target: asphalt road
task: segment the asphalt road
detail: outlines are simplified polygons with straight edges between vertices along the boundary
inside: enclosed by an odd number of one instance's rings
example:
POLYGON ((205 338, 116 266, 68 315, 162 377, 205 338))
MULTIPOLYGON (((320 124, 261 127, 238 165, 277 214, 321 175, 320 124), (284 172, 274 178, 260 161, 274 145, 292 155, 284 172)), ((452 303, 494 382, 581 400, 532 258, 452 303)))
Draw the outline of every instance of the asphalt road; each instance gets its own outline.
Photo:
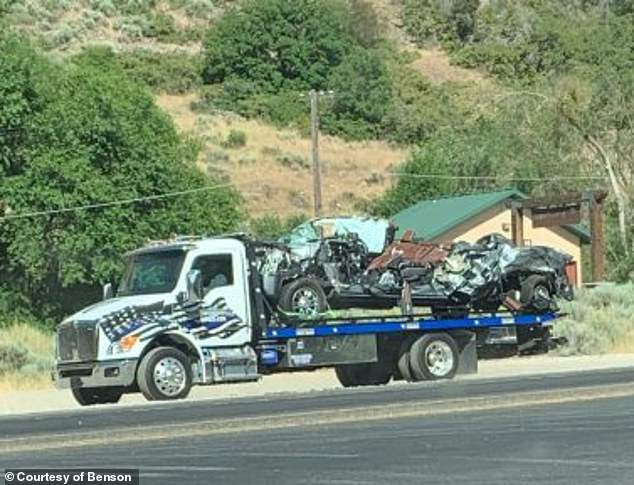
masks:
POLYGON ((447 382, 313 393, 301 396, 219 402, 203 401, 119 408, 105 407, 73 412, 0 419, 0 443, 22 442, 22 450, 5 446, 0 455, 0 467, 106 467, 141 468, 142 483, 232 484, 255 483, 296 484, 300 483, 367 484, 435 483, 504 484, 515 483, 584 484, 629 483, 634 481, 634 405, 634 369, 554 375, 531 378, 447 382), (405 409, 415 413, 427 409, 439 411, 414 415, 376 412, 382 409, 405 409), (164 428, 165 434, 154 439, 142 439, 142 430, 164 428), (50 442, 53 436, 59 445, 38 449, 38 443, 50 442), (258 425, 243 430, 235 424, 250 421, 258 425), (337 412, 348 409, 352 413, 339 420, 337 412), (289 416, 286 422, 276 423, 275 416, 289 416), (536 396, 543 396, 545 403, 530 402, 536 396), (621 395, 610 396, 609 389, 620 389, 621 395), (100 442, 81 441, 99 435, 100 442), (322 415, 321 421, 310 421, 315 415, 322 415), (489 401, 492 405, 478 408, 489 401))

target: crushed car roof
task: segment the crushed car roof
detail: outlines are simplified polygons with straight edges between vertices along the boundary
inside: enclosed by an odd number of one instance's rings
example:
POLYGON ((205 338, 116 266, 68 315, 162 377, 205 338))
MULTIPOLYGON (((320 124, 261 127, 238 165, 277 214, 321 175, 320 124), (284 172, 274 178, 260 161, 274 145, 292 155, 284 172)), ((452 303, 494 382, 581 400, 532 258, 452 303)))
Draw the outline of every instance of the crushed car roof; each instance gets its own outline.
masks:
POLYGON ((323 237, 343 236, 355 232, 365 244, 371 253, 379 253, 383 251, 386 245, 387 231, 391 224, 389 220, 367 217, 325 217, 312 219, 296 227, 288 234, 278 240, 294 249, 319 240, 323 237))

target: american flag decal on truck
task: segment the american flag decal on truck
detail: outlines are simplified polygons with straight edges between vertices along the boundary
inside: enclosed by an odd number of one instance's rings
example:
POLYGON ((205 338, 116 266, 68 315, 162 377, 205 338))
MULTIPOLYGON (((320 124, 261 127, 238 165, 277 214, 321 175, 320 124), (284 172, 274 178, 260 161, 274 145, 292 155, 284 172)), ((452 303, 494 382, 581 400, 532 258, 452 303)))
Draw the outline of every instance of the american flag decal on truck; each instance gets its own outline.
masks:
POLYGON ((162 302, 144 306, 130 306, 104 316, 100 319, 99 324, 111 342, 116 342, 128 335, 138 335, 142 341, 150 339, 162 333, 174 330, 180 330, 191 334, 198 339, 204 339, 212 337, 227 338, 246 326, 245 322, 228 307, 225 299, 221 297, 208 304, 201 302, 190 302, 166 305, 162 302))

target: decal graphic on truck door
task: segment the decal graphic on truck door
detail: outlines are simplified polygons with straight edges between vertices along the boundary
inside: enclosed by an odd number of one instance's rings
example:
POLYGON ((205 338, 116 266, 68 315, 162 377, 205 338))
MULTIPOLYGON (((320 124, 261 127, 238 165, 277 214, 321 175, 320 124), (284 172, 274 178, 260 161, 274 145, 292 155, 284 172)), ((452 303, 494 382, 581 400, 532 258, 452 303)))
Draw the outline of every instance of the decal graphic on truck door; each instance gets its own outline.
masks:
POLYGON ((246 323, 227 306, 225 299, 221 297, 209 304, 200 302, 171 305, 165 305, 161 302, 146 306, 128 307, 105 316, 98 322, 110 341, 116 342, 129 335, 139 335, 141 342, 171 330, 180 330, 191 334, 198 339, 206 339, 212 337, 226 339, 246 327, 246 323))
POLYGON ((111 342, 116 342, 128 335, 138 335, 142 341, 150 339, 162 333, 178 330, 188 333, 198 340, 207 340, 204 345, 214 345, 213 339, 218 339, 218 344, 230 346, 243 344, 251 340, 251 329, 247 323, 248 303, 246 296, 246 276, 241 266, 241 256, 235 252, 194 255, 190 269, 200 271, 204 296, 201 302, 185 302, 167 305, 162 301, 142 306, 130 306, 102 317, 99 323, 111 342))

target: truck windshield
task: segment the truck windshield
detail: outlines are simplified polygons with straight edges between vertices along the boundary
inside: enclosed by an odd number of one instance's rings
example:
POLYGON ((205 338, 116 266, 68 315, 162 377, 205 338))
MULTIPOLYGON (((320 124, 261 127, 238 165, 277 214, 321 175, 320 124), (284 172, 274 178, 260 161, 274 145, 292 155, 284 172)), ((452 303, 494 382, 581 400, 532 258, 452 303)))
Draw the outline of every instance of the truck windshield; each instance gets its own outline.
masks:
POLYGON ((171 292, 176 286, 186 253, 180 249, 172 251, 163 251, 152 253, 142 253, 131 256, 128 261, 119 287, 118 296, 124 296, 171 292))

